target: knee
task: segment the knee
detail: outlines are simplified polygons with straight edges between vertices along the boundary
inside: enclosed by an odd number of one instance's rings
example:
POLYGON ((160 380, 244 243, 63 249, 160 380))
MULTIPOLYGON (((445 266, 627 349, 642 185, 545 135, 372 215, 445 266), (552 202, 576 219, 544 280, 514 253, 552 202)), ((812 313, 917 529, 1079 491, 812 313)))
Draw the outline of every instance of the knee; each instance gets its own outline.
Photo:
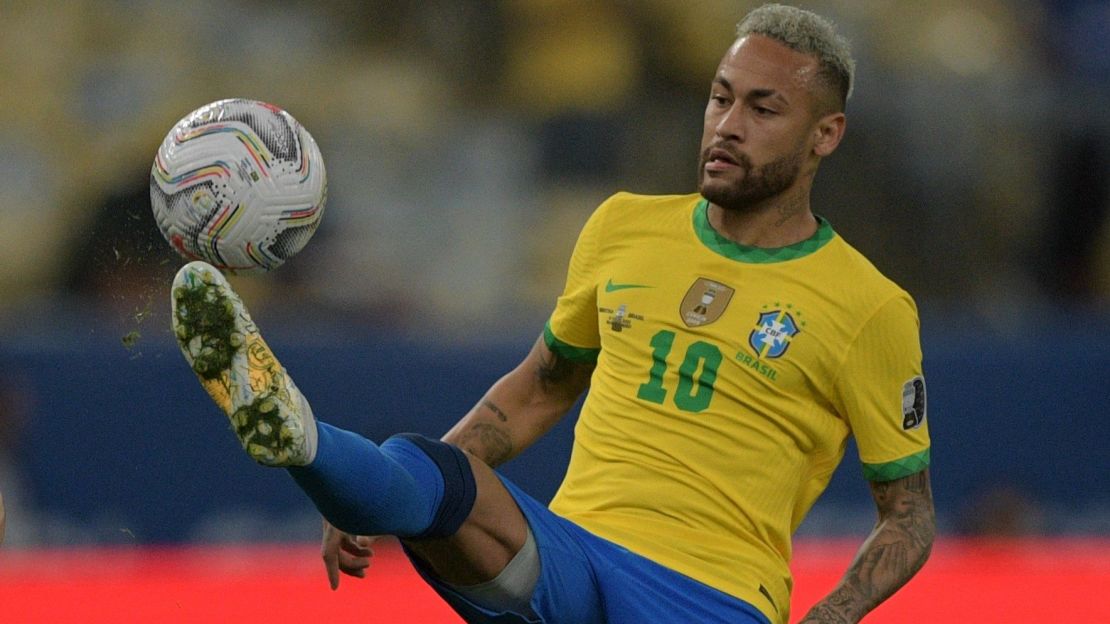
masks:
POLYGON ((432 522, 428 528, 419 535, 411 536, 410 539, 442 538, 454 535, 466 520, 474 506, 477 493, 476 481, 469 460, 464 452, 456 446, 415 434, 407 433, 393 436, 382 444, 383 451, 390 444, 408 444, 414 447, 431 461, 442 476, 443 484, 443 493, 432 522))

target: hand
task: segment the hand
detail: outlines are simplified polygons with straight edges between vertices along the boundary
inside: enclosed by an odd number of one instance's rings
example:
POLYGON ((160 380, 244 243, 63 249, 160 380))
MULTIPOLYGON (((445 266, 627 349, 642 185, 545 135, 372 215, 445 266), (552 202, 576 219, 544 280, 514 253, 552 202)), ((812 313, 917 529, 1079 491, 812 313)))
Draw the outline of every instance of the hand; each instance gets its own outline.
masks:
POLYGON ((337 529, 324 519, 323 523, 322 554, 330 585, 332 590, 336 590, 340 582, 340 572, 358 578, 364 578, 366 569, 370 566, 373 553, 371 546, 380 536, 354 536, 337 529))

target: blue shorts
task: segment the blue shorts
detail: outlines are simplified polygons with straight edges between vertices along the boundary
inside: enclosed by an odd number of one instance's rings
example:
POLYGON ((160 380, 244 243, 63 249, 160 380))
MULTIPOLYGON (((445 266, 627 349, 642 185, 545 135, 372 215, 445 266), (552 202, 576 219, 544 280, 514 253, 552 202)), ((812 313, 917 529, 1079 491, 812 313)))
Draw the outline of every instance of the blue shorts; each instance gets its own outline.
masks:
POLYGON ((472 624, 668 624, 679 622, 746 624, 770 624, 765 616, 750 604, 665 567, 600 537, 561 517, 502 477, 502 482, 517 502, 532 530, 541 562, 541 572, 530 604, 538 619, 509 612, 497 613, 477 606, 434 577, 428 568, 410 554, 410 558, 421 576, 463 619, 472 624))

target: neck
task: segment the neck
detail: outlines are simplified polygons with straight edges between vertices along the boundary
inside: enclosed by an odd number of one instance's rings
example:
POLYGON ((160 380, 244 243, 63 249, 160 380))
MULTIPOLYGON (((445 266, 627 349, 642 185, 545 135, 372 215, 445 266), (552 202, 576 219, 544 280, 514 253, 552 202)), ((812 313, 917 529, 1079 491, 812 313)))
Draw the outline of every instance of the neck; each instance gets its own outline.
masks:
POLYGON ((808 190, 798 189, 803 192, 788 193, 770 199, 759 205, 754 205, 741 210, 723 208, 713 203, 709 203, 708 216, 709 222, 719 234, 741 245, 763 248, 778 248, 794 244, 812 237, 817 230, 817 221, 810 208, 808 190))

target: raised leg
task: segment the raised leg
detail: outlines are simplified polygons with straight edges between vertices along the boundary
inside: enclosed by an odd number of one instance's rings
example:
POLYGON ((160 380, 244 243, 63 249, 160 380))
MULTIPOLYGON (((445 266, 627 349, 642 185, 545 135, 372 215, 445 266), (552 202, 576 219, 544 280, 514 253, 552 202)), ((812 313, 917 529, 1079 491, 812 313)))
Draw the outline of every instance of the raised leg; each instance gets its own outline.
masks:
POLYGON ((358 435, 316 422, 309 404, 263 339, 238 295, 218 270, 202 262, 191 262, 178 271, 172 290, 173 328, 183 354, 209 395, 227 416, 244 450, 262 465, 285 467, 330 523, 352 534, 395 534, 445 582, 462 585, 481 583, 496 577, 526 542, 527 523, 515 502, 491 468, 456 447, 417 437, 394 437, 379 446, 358 435))

